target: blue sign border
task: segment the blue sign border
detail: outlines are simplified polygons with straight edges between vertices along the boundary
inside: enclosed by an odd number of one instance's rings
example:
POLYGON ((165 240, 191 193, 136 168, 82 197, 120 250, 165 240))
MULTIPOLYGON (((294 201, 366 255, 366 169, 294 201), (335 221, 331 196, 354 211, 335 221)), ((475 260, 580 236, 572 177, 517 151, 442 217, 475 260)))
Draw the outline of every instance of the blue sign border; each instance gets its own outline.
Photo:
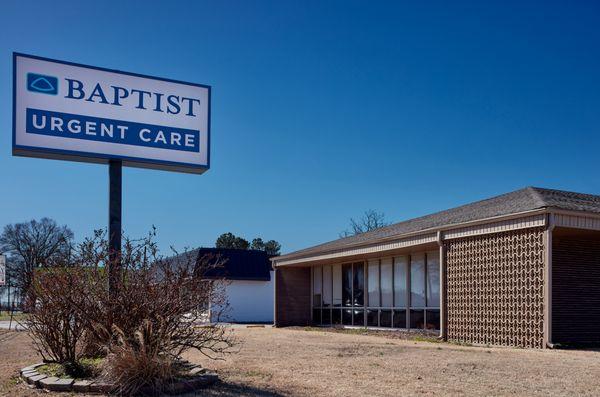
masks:
POLYGON ((107 68, 100 67, 64 61, 21 53, 13 52, 13 111, 12 154, 16 156, 25 156, 84 162, 105 163, 112 159, 122 160, 125 166, 144 168, 153 168, 162 170, 200 174, 210 169, 210 142, 211 120, 211 93, 212 87, 208 85, 187 82, 107 68), (126 75, 174 83, 204 88, 208 90, 208 110, 207 120, 208 124, 207 135, 207 165, 201 165, 144 158, 75 151, 25 146, 16 144, 16 94, 17 90, 16 81, 16 65, 17 57, 21 57, 57 63, 67 65, 126 75))

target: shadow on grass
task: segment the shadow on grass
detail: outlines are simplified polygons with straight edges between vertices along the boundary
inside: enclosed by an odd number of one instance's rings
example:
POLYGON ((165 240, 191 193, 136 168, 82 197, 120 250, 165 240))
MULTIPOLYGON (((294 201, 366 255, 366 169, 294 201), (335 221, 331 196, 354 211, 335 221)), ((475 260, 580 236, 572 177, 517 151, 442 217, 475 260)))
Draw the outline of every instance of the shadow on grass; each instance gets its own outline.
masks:
POLYGON ((220 381, 213 386, 205 389, 202 389, 196 392, 183 395, 183 397, 200 396, 221 396, 219 397, 248 396, 273 397, 284 396, 279 393, 254 387, 220 381))

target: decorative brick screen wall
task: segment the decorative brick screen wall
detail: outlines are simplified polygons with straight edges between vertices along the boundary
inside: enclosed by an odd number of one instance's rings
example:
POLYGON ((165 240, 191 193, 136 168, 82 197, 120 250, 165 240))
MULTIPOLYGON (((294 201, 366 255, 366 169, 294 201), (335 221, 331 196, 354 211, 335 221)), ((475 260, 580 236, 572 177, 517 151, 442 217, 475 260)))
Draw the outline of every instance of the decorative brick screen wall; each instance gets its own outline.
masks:
POLYGON ((276 269, 275 304, 276 326, 305 326, 310 324, 311 320, 311 270, 309 267, 295 268, 283 268, 276 269))
POLYGON ((544 258, 543 229, 537 228, 479 236, 447 241, 447 291, 448 339, 471 343, 543 348, 543 302, 544 258))

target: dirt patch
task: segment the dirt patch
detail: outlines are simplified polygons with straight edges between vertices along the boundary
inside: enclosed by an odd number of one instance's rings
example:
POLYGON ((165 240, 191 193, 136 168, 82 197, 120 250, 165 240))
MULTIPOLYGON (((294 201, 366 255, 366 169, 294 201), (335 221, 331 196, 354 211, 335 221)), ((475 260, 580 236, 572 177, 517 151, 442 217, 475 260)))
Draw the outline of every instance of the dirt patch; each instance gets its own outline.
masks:
MULTIPOLYGON (((238 327, 234 332, 241 343, 238 354, 230 356, 224 361, 212 361, 193 351, 185 355, 189 360, 217 370, 222 381, 219 385, 204 391, 203 396, 342 396, 355 395, 388 396, 394 395, 519 396, 596 396, 600 387, 600 352, 575 350, 534 350, 472 347, 408 340, 378 335, 320 330, 253 328, 238 327)), ((61 395, 29 389, 17 379, 19 369, 40 360, 25 332, 0 332, 0 395, 21 396, 61 395)))

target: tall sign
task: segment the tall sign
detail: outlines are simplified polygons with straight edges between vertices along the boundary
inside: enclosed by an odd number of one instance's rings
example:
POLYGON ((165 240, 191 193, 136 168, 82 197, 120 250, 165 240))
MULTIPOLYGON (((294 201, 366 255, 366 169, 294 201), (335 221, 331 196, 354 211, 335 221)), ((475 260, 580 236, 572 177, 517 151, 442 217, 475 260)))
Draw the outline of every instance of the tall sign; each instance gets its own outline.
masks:
POLYGON ((154 77, 13 53, 13 155, 103 163, 107 163, 111 160, 121 160, 123 165, 193 173, 201 173, 209 169, 210 159, 209 137, 210 131, 210 98, 211 90, 209 86, 154 77))
POLYGON ((120 268, 122 200, 122 165, 129 166, 201 174, 210 168, 210 111, 211 87, 203 85, 84 65, 17 53, 13 53, 13 155, 109 164, 109 289, 117 288, 118 274, 114 269, 120 268))

